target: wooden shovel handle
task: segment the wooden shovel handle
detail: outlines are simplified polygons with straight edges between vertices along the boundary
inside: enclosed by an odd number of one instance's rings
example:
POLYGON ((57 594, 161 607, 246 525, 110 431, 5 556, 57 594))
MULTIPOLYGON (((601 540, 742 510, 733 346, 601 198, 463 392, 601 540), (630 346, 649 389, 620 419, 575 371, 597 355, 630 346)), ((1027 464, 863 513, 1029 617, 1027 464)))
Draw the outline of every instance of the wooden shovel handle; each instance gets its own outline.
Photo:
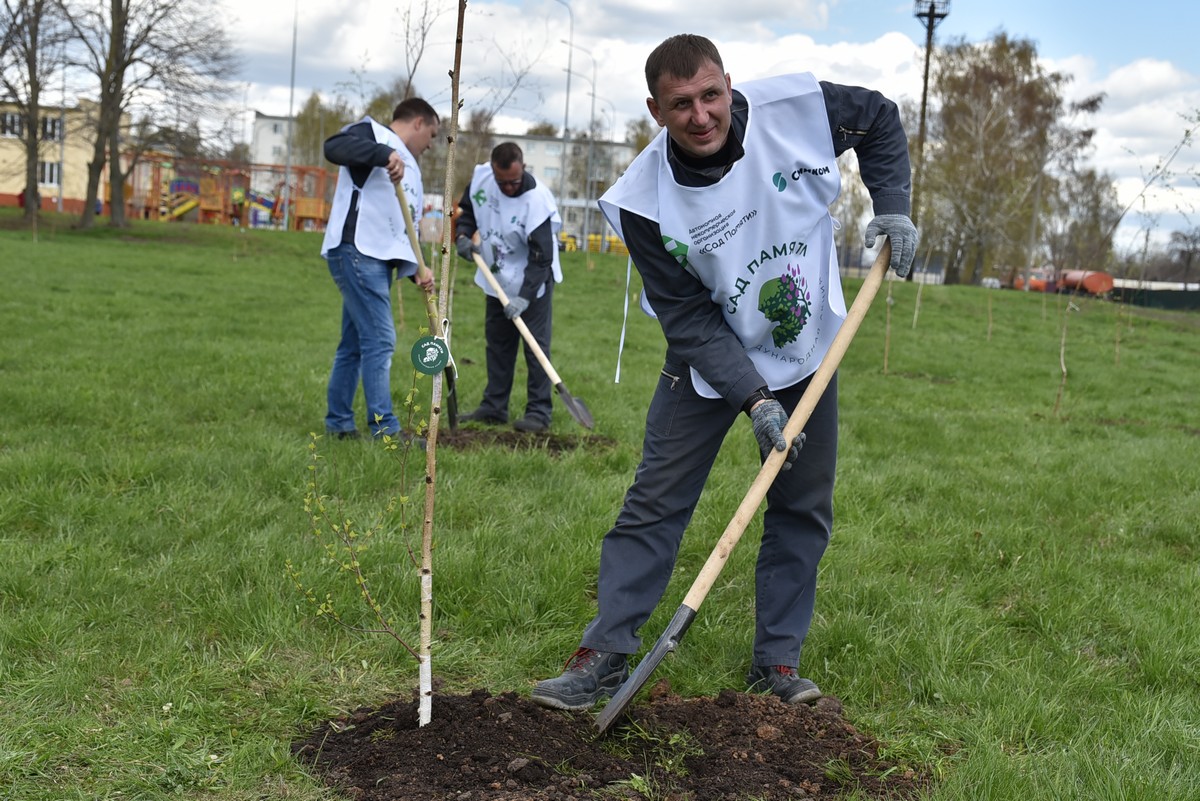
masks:
MULTIPOLYGON (((409 204, 401 183, 396 184, 398 198, 402 211, 408 238, 415 255, 419 270, 427 270, 416 233, 409 204)), ((433 337, 444 339, 444 333, 441 323, 441 316, 438 310, 437 301, 432 289, 424 289, 427 313, 433 337)))
MULTIPOLYGON (((551 364, 549 360, 525 323, 518 314, 512 321, 534 354, 554 386, 562 385, 562 380, 551 364)), ((476 265, 483 274, 496 294, 498 299, 503 306, 508 306, 509 299, 489 267, 483 259, 480 253, 476 252, 472 254, 476 265)))
MULTIPOLYGON (((784 437, 789 443, 800 434, 832 378, 882 282, 890 261, 891 243, 886 241, 880 251, 835 338, 784 428, 784 437)), ((785 461, 787 452, 772 449, 747 493, 684 599, 683 604, 693 610, 697 610, 719 575, 730 555, 758 508, 785 461)))

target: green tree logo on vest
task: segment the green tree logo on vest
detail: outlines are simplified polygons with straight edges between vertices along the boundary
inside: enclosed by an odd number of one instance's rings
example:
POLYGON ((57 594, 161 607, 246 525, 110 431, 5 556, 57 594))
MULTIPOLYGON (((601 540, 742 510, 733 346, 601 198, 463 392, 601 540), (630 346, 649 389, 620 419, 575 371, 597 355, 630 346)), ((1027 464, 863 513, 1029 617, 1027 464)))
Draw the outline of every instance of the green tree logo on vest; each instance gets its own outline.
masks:
POLYGON ((688 248, 686 244, 663 234, 662 239, 664 246, 669 254, 685 269, 689 266, 687 258, 688 248))
POLYGON ((487 201, 487 196, 483 189, 479 189, 472 197, 473 202, 474 200, 475 205, 482 206, 487 201))
POLYGON ((789 264, 783 275, 778 279, 766 282, 761 289, 758 308, 768 320, 779 323, 772 331, 772 337, 776 347, 783 347, 795 341, 799 336, 812 314, 811 307, 812 298, 805 279, 800 276, 800 268, 789 264))

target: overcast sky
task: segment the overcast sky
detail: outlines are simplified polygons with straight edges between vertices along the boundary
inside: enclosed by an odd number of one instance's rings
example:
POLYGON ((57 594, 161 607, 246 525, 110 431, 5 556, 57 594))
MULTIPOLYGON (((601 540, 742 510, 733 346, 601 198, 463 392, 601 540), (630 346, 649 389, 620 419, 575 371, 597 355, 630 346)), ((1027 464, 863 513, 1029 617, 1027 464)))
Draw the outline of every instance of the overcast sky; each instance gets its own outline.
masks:
MULTIPOLYGON (((466 11, 460 91, 466 108, 487 106, 511 84, 514 68, 528 73, 495 122, 500 133, 523 133, 533 122, 548 121, 561 128, 567 108, 572 129, 586 126, 592 106, 593 74, 596 116, 622 139, 628 121, 646 115, 643 68, 646 55, 662 38, 684 32, 706 35, 718 45, 734 82, 786 71, 811 71, 820 79, 877 88, 897 100, 920 101, 925 31, 909 0, 739 0, 660 0, 652 4, 637 0, 472 0, 466 11), (572 71, 567 101, 568 56, 572 71)), ((935 41, 983 41, 999 31, 1034 41, 1047 68, 1072 75, 1068 100, 1103 92, 1108 96, 1094 123, 1098 128, 1094 165, 1117 176, 1122 204, 1133 201, 1150 170, 1177 145, 1200 107, 1200 57, 1194 35, 1200 25, 1200 5, 1192 2, 1088 0, 950 0, 948 16, 935 29, 935 41)), ((354 102, 406 72, 404 0, 261 0, 235 3, 225 0, 230 34, 245 57, 241 103, 250 111, 286 116, 316 90, 325 95, 341 94, 354 102), (290 76, 294 22, 297 50, 294 100, 290 76)), ((1117 244, 1128 250, 1148 227, 1160 241, 1173 230, 1200 227, 1200 192, 1194 174, 1200 167, 1200 143, 1184 150, 1173 164, 1175 178, 1134 205, 1117 244)), ((438 15, 415 79, 420 92, 448 117, 457 7, 449 0, 428 0, 438 15)))

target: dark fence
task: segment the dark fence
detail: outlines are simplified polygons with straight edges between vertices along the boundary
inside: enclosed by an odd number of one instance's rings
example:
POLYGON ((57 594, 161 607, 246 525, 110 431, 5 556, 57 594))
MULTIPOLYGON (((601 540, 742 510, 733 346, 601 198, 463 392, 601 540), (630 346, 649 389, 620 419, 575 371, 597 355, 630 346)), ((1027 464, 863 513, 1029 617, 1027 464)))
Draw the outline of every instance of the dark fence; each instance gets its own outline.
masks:
POLYGON ((1123 288, 1119 287, 1112 290, 1112 297, 1115 301, 1146 307, 1173 310, 1200 310, 1200 291, 1171 290, 1166 289, 1123 288))

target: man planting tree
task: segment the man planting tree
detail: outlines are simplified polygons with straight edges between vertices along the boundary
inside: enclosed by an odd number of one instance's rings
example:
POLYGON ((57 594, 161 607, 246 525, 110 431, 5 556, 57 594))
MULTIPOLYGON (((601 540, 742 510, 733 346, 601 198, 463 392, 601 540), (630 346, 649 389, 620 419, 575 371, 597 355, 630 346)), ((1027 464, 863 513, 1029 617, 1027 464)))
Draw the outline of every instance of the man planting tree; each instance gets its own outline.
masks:
MULTIPOLYGON (((556 241, 562 223, 550 190, 525 170, 523 153, 517 143, 503 142, 492 150, 489 162, 477 165, 458 205, 461 211, 455 223, 457 253, 471 263, 479 253, 508 298, 507 306, 500 303, 495 290, 477 268, 475 283, 486 293, 485 324, 487 383, 480 405, 459 419, 500 426, 509 420, 509 404, 521 334, 511 321, 520 316, 547 360, 550 356, 553 289, 562 278, 556 241), (478 232, 482 245, 472 242, 478 232)), ((516 430, 536 434, 548 430, 552 411, 552 382, 527 343, 523 344, 527 371, 527 392, 524 415, 513 423, 516 430)))
POLYGON ((530 697, 542 706, 582 710, 615 693, 628 676, 628 658, 641 648, 638 633, 665 592, 683 535, 726 434, 741 412, 747 414, 763 460, 770 449, 788 451, 784 467, 769 489, 756 574, 755 630, 747 684, 791 703, 812 702, 822 695, 815 683, 797 674, 801 650, 813 616, 817 567, 830 538, 837 439, 837 385, 832 379, 800 436, 788 443, 782 432, 846 315, 833 240, 835 224, 828 211, 841 186, 836 156, 853 148, 876 215, 865 230, 867 248, 883 235, 892 241, 890 268, 903 277, 911 268, 919 236, 910 219, 910 171, 906 139, 895 104, 875 91, 818 81, 809 74, 785 75, 732 86, 715 45, 703 37, 686 34, 668 38, 649 55, 645 66, 650 114, 664 129, 600 200, 601 209, 627 246, 643 280, 643 302, 659 321, 667 342, 665 364, 647 414, 642 460, 614 525, 602 543, 598 582, 598 610, 560 676, 538 682, 530 697))
POLYGON ((390 369, 396 338, 390 293, 394 269, 398 277, 409 276, 424 289, 433 287, 433 275, 428 269, 418 270, 417 258, 407 235, 403 212, 393 184, 400 183, 415 220, 423 208, 423 185, 417 158, 430 146, 440 127, 440 118, 430 104, 419 98, 408 98, 396 106, 391 124, 385 127, 369 117, 347 126, 324 142, 325 158, 340 167, 332 208, 321 250, 343 299, 341 333, 328 383, 326 433, 339 438, 358 437, 352 405, 360 380, 365 398, 368 428, 373 436, 400 435, 400 424, 392 408, 390 369))

